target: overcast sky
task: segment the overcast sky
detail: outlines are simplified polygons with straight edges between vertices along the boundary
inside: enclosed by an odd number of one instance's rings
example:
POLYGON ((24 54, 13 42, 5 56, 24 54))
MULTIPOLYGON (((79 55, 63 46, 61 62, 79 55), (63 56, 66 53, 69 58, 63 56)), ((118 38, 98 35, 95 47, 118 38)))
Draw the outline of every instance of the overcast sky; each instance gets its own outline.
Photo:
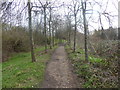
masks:
MULTIPOLYGON (((110 28, 108 27, 111 25, 114 27, 118 27, 118 1, 120 1, 120 0, 87 0, 88 4, 87 5, 87 9, 93 9, 93 12, 91 11, 87 12, 89 13, 93 13, 91 14, 87 14, 86 16, 88 21, 89 26, 89 30, 91 31, 95 29, 99 29, 100 27, 100 23, 98 22, 98 18, 99 16, 98 11, 102 13, 103 13, 103 12, 106 8, 106 13, 110 13, 108 14, 115 16, 116 14, 116 17, 112 18, 114 17, 110 17, 111 24, 110 22, 109 24, 107 17, 106 19, 104 15, 100 16, 102 17, 102 24, 104 29, 110 28), (89 2, 93 3, 91 5, 95 2, 95 1, 99 3, 101 6, 101 8, 97 3, 92 7, 94 8, 91 8, 89 2), (88 18, 92 15, 92 16, 89 21, 88 18)), ((48 1, 54 2, 54 1, 56 2, 52 5, 54 6, 58 6, 64 3, 66 5, 72 4, 72 0, 46 0, 48 1)), ((67 13, 67 9, 65 9, 65 7, 60 7, 62 8, 57 8, 57 13, 63 16, 63 18, 66 11, 67 13)), ((13 1, 18 2, 20 1, 26 3, 27 3, 27 0, 15 0, 13 1)), ((40 5, 38 0, 31 0, 31 2, 35 2, 39 5, 40 5)), ((40 0, 44 5, 45 1, 45 0, 40 0)), ((79 2, 82 0, 76 0, 79 2)), ((20 4, 21 6, 24 4, 20 4)), ((11 1, 13 0, 8 0, 11 1)), ((20 9, 19 7, 18 9, 20 9)), ((24 23, 26 23, 25 21, 24 23)))
MULTIPOLYGON (((91 25, 89 28, 92 30, 93 29, 91 26, 93 26, 95 28, 98 29, 100 25, 99 25, 98 21, 98 17, 99 17, 98 11, 103 12, 101 11, 105 10, 106 7, 106 13, 109 13, 111 15, 116 15, 116 17, 112 18, 113 17, 110 18, 112 22, 111 24, 113 27, 117 27, 118 25, 118 15, 117 17, 118 13, 118 1, 116 0, 95 0, 98 2, 103 6, 101 7, 97 4, 96 3, 93 7, 93 12, 92 17, 89 22, 90 26, 91 25), (94 22, 95 20, 95 23, 91 22, 92 18, 94 22), (108 6, 107 4, 108 2, 108 6)), ((103 26, 105 29, 109 27, 109 24, 107 20, 105 19, 108 19, 103 16, 101 16, 102 18, 102 22, 103 26)), ((72 1, 70 0, 60 0, 58 1, 65 2, 67 4, 72 1)), ((88 0, 88 2, 93 2, 93 0, 88 0)), ((89 7, 89 4, 87 9, 91 9, 91 7, 89 7)), ((92 14, 87 14, 86 17, 91 15, 92 14)), ((64 10, 59 11, 62 13, 63 11, 64 10)), ((87 13, 91 13, 91 11, 90 11, 87 13)))
MULTIPOLYGON (((110 27, 108 26, 118 27, 118 0, 87 0, 88 3, 90 2, 93 3, 96 1, 97 2, 102 6, 100 7, 97 3, 92 7, 94 8, 91 8, 89 4, 87 4, 87 9, 92 9, 93 9, 93 13, 92 11, 87 12, 90 13, 92 13, 92 17, 88 22, 89 26, 89 30, 92 31, 92 30, 101 28, 100 25, 99 21, 98 23, 98 19, 99 15, 98 12, 103 13, 104 9, 106 11, 104 12, 111 14, 109 15, 117 16, 115 17, 110 17, 110 19, 111 23, 110 24, 108 20, 103 14, 101 17, 103 28, 106 29, 110 27)), ((68 5, 71 4, 72 0, 56 0, 56 1, 55 5, 59 5, 63 3, 64 1, 64 4, 68 5)), ((62 7, 57 10, 59 13, 60 14, 64 14, 62 15, 66 14, 64 12, 66 9, 63 7, 62 7)), ((88 14, 86 15, 87 19, 91 16, 91 14, 88 14)), ((44 3, 45 1, 46 0, 42 0, 40 1, 44 3)), ((53 0, 47 0, 50 1, 55 1, 53 0)), ((35 1, 37 0, 32 0, 35 1)), ((82 0, 77 0, 80 1, 82 0)))

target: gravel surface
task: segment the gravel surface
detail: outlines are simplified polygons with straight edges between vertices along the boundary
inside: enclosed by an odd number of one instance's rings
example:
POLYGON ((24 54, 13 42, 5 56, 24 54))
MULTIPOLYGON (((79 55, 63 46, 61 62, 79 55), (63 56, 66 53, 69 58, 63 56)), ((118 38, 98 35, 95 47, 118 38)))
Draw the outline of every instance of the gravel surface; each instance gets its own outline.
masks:
POLYGON ((45 75, 45 79, 42 85, 42 88, 77 88, 77 81, 76 77, 73 73, 71 69, 71 66, 68 60, 67 55, 65 51, 64 46, 61 46, 57 48, 53 54, 51 60, 48 62, 45 75))

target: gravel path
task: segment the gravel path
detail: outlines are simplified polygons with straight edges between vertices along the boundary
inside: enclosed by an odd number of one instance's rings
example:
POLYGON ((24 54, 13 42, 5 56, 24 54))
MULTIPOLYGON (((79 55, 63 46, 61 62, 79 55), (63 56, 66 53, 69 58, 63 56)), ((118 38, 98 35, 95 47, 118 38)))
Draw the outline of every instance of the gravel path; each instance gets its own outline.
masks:
POLYGON ((69 62, 67 58, 67 55, 65 51, 64 46, 59 46, 61 47, 58 47, 55 51, 52 56, 52 58, 47 65, 45 77, 45 79, 43 83, 42 88, 76 88, 77 86, 77 81, 75 76, 72 72, 70 67, 71 67, 69 62))

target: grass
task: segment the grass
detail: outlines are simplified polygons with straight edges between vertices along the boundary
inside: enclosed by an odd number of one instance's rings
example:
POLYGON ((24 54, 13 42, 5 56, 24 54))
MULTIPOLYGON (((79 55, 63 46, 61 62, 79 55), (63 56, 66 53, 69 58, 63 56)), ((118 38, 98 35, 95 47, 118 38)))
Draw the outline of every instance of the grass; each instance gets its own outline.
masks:
POLYGON ((100 58, 92 57, 94 56, 89 56, 89 61, 92 63, 102 63, 103 60, 100 58))
POLYGON ((45 50, 45 47, 43 46, 39 46, 41 47, 37 47, 34 51, 36 52, 43 51, 45 50))
POLYGON ((36 58, 37 62, 32 63, 31 61, 31 57, 30 52, 24 53, 25 52, 16 54, 10 58, 9 59, 7 62, 2 63, 2 77, 3 75, 2 79, 3 83, 2 81, 2 87, 5 88, 33 88, 40 87, 40 83, 42 82, 44 78, 44 74, 46 65, 46 63, 50 58, 51 57, 50 53, 46 53, 42 55, 38 55, 41 53, 38 51, 43 51, 44 49, 43 45, 42 47, 39 47, 35 49, 36 58))

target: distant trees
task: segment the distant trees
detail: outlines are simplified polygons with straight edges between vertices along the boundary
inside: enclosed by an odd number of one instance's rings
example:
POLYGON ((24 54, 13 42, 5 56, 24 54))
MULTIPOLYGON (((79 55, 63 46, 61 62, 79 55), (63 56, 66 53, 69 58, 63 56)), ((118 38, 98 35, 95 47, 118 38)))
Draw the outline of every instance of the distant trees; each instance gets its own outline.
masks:
POLYGON ((68 38, 68 44, 71 45, 71 32, 72 28, 71 21, 68 15, 67 18, 67 22, 68 20, 67 25, 68 38))
POLYGON ((65 20, 66 27, 67 37, 68 45, 71 45, 71 35, 72 33, 71 34, 72 30, 71 32, 72 28, 72 22, 71 24, 72 21, 71 16, 72 18, 71 11, 69 13, 69 10, 65 16, 66 17, 65 20))
POLYGON ((44 15, 44 35, 46 39, 45 40, 45 52, 47 52, 47 35, 46 31, 47 33, 46 26, 46 10, 47 2, 46 4, 42 6, 44 10, 43 9, 44 15))
POLYGON ((95 35, 97 37, 101 38, 103 40, 117 40, 118 36, 117 35, 117 28, 111 28, 110 26, 110 28, 102 30, 95 31, 93 35, 95 35))
POLYGON ((52 19, 52 44, 54 48, 55 44, 55 38, 58 39, 58 32, 57 34, 58 30, 57 32, 59 23, 58 19, 59 21, 58 16, 59 15, 54 15, 52 19))
MULTIPOLYGON (((34 62, 35 61, 34 50, 34 46, 33 41, 35 44, 36 45, 44 45, 45 47, 45 51, 46 53, 49 46, 50 50, 56 43, 54 42, 59 41, 61 41, 61 39, 67 40, 69 45, 73 46, 73 52, 77 51, 76 50, 76 46, 80 47, 82 46, 78 45, 78 41, 82 43, 84 42, 85 56, 87 61, 88 59, 88 36, 89 30, 88 32, 88 27, 92 27, 92 25, 90 26, 91 22, 93 23, 95 20, 94 16, 91 15, 94 13, 94 10, 94 5, 98 5, 100 8, 101 10, 95 11, 98 15, 96 23, 98 23, 100 27, 100 30, 95 33, 97 35, 101 38, 106 40, 106 38, 112 40, 117 38, 116 31, 111 29, 112 30, 105 30, 104 27, 103 22, 103 18, 101 17, 105 17, 106 20, 111 27, 112 23, 111 17, 114 17, 114 15, 109 15, 113 13, 106 12, 108 11, 106 10, 108 9, 102 10, 101 8, 102 7, 101 3, 96 1, 80 0, 71 0, 70 3, 64 3, 59 6, 57 5, 59 4, 53 4, 58 1, 54 1, 56 2, 48 1, 36 0, 36 2, 33 2, 33 0, 30 4, 28 0, 28 3, 24 1, 19 0, 19 3, 14 2, 14 0, 11 2, 7 1, 0 3, 0 5, 2 16, 1 14, 1 19, 3 26, 2 28, 7 31, 7 30, 14 29, 12 28, 17 26, 21 27, 25 27, 26 34, 27 33, 28 33, 27 29, 29 29, 26 27, 29 27, 30 42, 31 48, 32 61, 34 62), (84 40, 82 40, 80 41, 81 38, 77 38, 77 32, 78 32, 81 31, 84 33, 84 40), (66 8, 64 9, 66 10, 64 14, 58 11, 61 9, 62 9, 61 7, 66 8), (90 11, 92 11, 93 13, 91 13, 91 14, 87 12, 90 11), (29 22, 28 24, 25 22, 29 22), (25 14, 28 13, 28 15, 25 14), (89 14, 88 16, 87 13, 89 14)), ((79 37, 83 37, 83 33, 82 35, 79 37)), ((106 8, 107 8, 107 4, 106 3, 106 8)))
MULTIPOLYGON (((44 42, 46 43, 44 43, 45 47, 45 52, 47 52, 48 46, 48 44, 51 50, 53 46, 54 47, 55 38, 54 40, 57 29, 57 25, 59 24, 54 22, 58 20, 53 20, 52 17, 53 19, 52 10, 54 8, 55 8, 57 7, 53 7, 51 4, 53 3, 46 1, 43 3, 39 0, 39 2, 41 6, 33 6, 34 8, 41 9, 42 13, 40 14, 43 15, 43 22, 44 20, 43 29, 43 34, 45 38, 44 42)), ((38 9, 37 11, 39 11, 38 9)))

